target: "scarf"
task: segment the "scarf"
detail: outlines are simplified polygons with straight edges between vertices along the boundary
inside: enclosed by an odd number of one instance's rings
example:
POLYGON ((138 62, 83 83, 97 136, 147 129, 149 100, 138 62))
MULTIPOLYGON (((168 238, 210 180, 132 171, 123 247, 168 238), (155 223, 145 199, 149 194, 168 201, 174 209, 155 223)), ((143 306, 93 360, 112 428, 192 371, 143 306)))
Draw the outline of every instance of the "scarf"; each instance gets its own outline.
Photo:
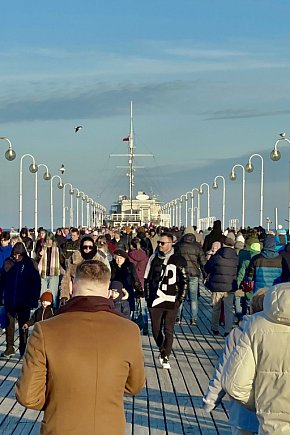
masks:
MULTIPOLYGON (((57 246, 52 246, 51 249, 51 254, 49 276, 58 276, 61 274, 60 273, 59 251, 57 246)), ((46 278, 47 276, 47 249, 48 248, 44 247, 44 252, 38 264, 38 268, 41 278, 46 278)))
POLYGON ((56 315, 65 313, 70 312, 75 312, 79 311, 84 312, 91 312, 106 311, 124 318, 126 318, 124 315, 120 313, 115 309, 113 299, 108 299, 104 297, 98 296, 75 296, 70 299, 64 306, 58 309, 56 315))

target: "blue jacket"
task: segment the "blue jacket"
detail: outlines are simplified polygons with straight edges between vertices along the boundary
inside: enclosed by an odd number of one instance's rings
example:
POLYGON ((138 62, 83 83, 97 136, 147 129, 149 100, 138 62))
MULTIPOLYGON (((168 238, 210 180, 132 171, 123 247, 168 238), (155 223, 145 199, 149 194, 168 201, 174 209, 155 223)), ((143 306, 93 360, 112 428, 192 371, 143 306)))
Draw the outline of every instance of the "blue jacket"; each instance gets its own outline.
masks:
POLYGON ((12 247, 9 243, 9 245, 4 247, 0 246, 0 270, 1 270, 3 266, 6 259, 10 257, 12 251, 12 247))
POLYGON ((276 284, 281 283, 282 279, 282 256, 277 252, 275 252, 275 249, 267 249, 263 248, 260 254, 256 255, 252 258, 248 267, 246 271, 245 278, 248 281, 254 281, 254 285, 253 292, 255 293, 258 289, 266 287, 270 287, 276 284))
POLYGON ((209 274, 209 278, 207 286, 211 291, 216 292, 229 292, 237 290, 237 280, 238 262, 239 258, 236 252, 233 248, 229 247, 223 247, 218 250, 216 254, 211 257, 208 261, 205 266, 205 272, 209 274))
POLYGON ((37 264, 32 259, 25 255, 22 261, 17 261, 10 257, 5 262, 2 270, 0 286, 0 295, 1 301, 4 295, 4 305, 6 309, 10 310, 28 308, 36 308, 38 305, 38 301, 40 296, 41 284, 40 276, 37 268, 37 264))

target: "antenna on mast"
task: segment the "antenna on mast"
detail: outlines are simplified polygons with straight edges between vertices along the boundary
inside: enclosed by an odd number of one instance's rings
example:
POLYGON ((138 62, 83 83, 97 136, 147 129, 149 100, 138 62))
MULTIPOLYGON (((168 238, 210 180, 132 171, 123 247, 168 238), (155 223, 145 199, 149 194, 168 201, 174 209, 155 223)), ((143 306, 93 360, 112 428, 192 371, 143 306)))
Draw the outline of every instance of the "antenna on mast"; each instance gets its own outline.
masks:
POLYGON ((133 104, 131 100, 130 107, 130 131, 129 136, 123 139, 123 141, 127 141, 129 143, 128 154, 110 154, 110 157, 129 157, 128 163, 128 167, 129 187, 130 210, 131 216, 133 213, 133 201, 134 181, 134 173, 136 168, 143 168, 141 167, 134 166, 134 157, 153 157, 153 154, 135 154, 134 151, 135 147, 134 146, 134 140, 133 117, 133 104))

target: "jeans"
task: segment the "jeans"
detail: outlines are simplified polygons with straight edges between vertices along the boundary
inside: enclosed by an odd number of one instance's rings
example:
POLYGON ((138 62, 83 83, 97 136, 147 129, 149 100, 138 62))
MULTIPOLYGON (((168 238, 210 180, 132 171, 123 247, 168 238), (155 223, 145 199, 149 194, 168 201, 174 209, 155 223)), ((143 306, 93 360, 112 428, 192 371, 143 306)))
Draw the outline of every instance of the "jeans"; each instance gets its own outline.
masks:
POLYGON ((141 302, 142 313, 144 322, 144 328, 142 329, 148 330, 148 311, 147 304, 145 298, 140 298, 141 302))
POLYGON ((165 353, 167 357, 169 357, 172 349, 174 329, 175 322, 178 309, 178 305, 174 309, 167 309, 155 307, 149 309, 150 314, 151 318, 152 330, 153 336, 158 347, 161 353, 165 353))
POLYGON ((212 324, 211 326, 213 330, 218 331, 219 327, 219 322, 221 306, 221 302, 223 299, 224 303, 225 327, 225 333, 229 333, 233 325, 233 312, 234 292, 212 292, 212 324))
POLYGON ((53 297, 53 305, 56 309, 58 306, 59 299, 58 294, 59 280, 59 276, 48 276, 45 278, 41 278, 41 294, 49 290, 52 293, 53 297))
MULTIPOLYGON (((197 319, 198 307, 198 298, 199 278, 197 277, 190 277, 189 280, 189 285, 188 296, 190 304, 190 318, 195 320, 197 319)), ((181 321, 182 317, 183 307, 184 303, 181 303, 180 308, 179 306, 178 316, 181 321)))

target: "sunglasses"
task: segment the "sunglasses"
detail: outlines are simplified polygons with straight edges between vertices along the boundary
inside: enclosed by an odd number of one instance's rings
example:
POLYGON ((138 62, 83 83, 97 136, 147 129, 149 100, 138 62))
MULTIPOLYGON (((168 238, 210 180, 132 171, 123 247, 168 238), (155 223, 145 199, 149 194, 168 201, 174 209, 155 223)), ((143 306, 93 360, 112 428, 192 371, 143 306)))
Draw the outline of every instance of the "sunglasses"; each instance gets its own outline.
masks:
POLYGON ((157 241, 157 244, 163 246, 167 243, 171 243, 173 242, 169 242, 157 241))
POLYGON ((93 246, 89 245, 83 245, 83 249, 86 250, 86 249, 91 250, 93 249, 93 246))

